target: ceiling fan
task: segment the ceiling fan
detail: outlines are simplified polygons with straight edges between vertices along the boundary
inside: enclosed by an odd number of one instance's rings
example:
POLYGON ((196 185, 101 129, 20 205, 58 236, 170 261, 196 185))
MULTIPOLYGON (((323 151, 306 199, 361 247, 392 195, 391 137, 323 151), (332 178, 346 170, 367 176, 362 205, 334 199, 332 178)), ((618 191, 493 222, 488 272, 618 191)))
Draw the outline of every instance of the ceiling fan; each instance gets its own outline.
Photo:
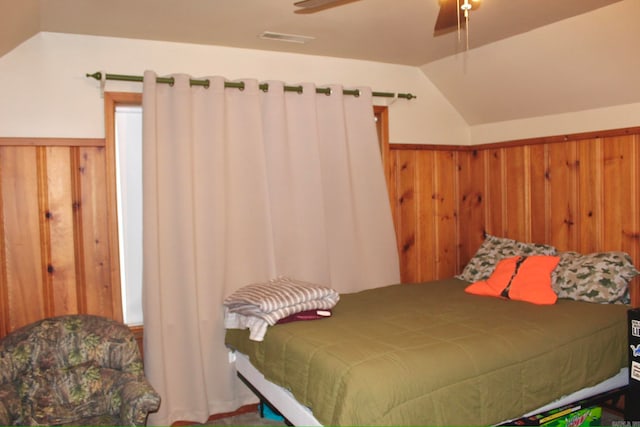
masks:
POLYGON ((459 25, 464 27, 465 23, 464 16, 468 11, 477 9, 480 5, 480 0, 473 0, 469 1, 459 0, 439 0, 440 10, 434 28, 434 35, 438 35, 450 32, 458 28, 459 25))
MULTIPOLYGON (((480 6, 480 0, 439 0, 440 10, 434 28, 434 35, 440 35, 454 30, 458 28, 458 23, 464 25, 463 19, 459 21, 459 16, 464 13, 458 14, 458 7, 462 8, 462 12, 466 10, 474 10, 480 6)), ((330 8, 354 2, 360 0, 300 0, 293 3, 299 8, 295 13, 313 13, 330 8)))

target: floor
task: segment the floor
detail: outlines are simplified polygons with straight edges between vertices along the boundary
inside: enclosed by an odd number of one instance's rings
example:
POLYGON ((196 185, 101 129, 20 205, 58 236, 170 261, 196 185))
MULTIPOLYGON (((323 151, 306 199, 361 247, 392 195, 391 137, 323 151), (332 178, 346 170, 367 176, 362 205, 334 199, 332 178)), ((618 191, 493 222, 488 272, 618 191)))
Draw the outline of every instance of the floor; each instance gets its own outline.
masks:
MULTIPOLYGON (((284 422, 274 421, 269 419, 261 418, 258 412, 252 412, 208 422, 206 425, 233 426, 282 426, 286 424, 284 422)), ((603 410, 603 414, 601 424, 601 426, 614 426, 616 425, 621 426, 625 425, 623 421, 623 417, 618 414, 611 412, 607 410, 603 410)))
POLYGON ((216 420, 207 422, 205 425, 228 426, 282 426, 286 425, 283 421, 276 421, 266 418, 261 418, 258 412, 256 411, 216 420))

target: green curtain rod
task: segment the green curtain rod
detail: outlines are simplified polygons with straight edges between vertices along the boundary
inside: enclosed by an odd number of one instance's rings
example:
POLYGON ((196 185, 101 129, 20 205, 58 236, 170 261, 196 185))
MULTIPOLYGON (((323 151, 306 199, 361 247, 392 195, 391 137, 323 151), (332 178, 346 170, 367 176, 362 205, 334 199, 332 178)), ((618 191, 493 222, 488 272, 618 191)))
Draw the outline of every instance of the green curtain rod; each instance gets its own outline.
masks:
MULTIPOLYGON (((113 74, 105 73, 104 78, 108 80, 139 82, 143 82, 143 76, 113 74)), ((410 100, 418 97, 410 93, 405 93, 377 92, 373 91, 372 96, 379 97, 393 98, 395 97, 410 100)), ((209 87, 209 80, 190 79, 191 86, 198 86, 209 87)), ((225 82, 225 88, 231 88, 244 89, 245 85, 244 82, 225 82)), ((156 80, 159 83, 174 85, 174 77, 157 77, 156 80)), ((302 93, 303 86, 288 86, 284 85, 284 91, 302 93)), ((101 72, 96 72, 92 74, 87 73, 85 77, 90 77, 100 81, 103 77, 101 72)), ((329 95, 331 92, 331 88, 316 88, 316 93, 329 95)), ((359 96, 359 90, 348 90, 344 89, 343 94, 348 95, 359 96)), ((267 91, 269 87, 267 83, 260 83, 259 88, 263 91, 267 91)))

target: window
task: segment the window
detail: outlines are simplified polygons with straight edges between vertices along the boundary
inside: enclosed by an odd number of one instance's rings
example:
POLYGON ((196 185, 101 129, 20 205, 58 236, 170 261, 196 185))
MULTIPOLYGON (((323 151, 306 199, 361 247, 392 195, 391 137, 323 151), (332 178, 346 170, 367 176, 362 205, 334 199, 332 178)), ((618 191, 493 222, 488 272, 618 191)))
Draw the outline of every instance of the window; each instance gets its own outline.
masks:
POLYGON ((124 322, 129 325, 143 325, 142 298, 142 183, 142 107, 138 105, 116 105, 114 122, 115 132, 116 174, 116 182, 118 205, 118 218, 121 290, 124 322))

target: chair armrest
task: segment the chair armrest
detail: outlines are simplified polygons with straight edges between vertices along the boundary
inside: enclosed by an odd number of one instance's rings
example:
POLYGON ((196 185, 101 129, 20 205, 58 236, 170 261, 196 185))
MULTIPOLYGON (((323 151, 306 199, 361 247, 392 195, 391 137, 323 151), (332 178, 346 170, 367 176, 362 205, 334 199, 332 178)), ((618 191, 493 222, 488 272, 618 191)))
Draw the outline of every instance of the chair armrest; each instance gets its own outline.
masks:
POLYGON ((123 425, 144 426, 146 422, 147 415, 151 412, 157 411, 160 405, 161 398, 144 377, 137 377, 124 384, 121 393, 121 399, 120 418, 123 425))
POLYGON ((10 416, 8 411, 5 406, 4 402, 0 399, 0 425, 6 426, 11 425, 13 424, 10 416))

